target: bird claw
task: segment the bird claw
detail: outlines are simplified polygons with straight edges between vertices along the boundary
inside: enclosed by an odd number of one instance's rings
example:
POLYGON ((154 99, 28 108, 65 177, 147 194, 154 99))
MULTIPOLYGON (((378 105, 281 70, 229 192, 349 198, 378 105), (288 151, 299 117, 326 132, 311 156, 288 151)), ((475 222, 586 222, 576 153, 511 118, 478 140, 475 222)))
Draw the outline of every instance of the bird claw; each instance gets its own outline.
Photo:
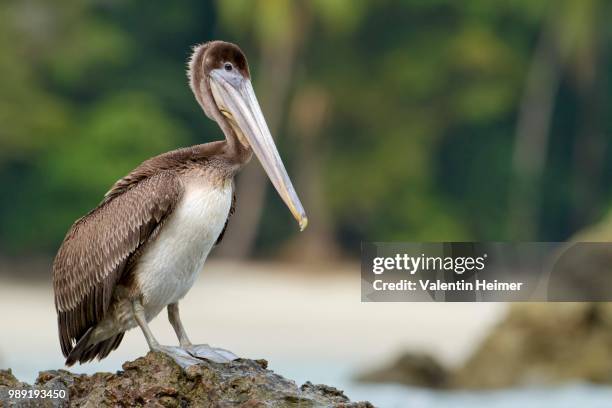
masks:
POLYGON ((202 359, 206 359, 212 361, 216 363, 227 363, 231 361, 240 358, 230 351, 225 349, 212 347, 206 344, 199 345, 190 345, 184 349, 192 356, 196 358, 202 359))

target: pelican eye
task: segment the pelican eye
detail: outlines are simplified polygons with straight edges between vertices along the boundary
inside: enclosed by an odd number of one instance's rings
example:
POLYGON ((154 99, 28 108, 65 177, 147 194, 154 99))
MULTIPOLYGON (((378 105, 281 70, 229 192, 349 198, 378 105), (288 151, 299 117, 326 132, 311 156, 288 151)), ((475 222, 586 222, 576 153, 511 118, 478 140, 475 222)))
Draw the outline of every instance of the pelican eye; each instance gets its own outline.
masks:
POLYGON ((224 65, 224 69, 227 71, 232 71, 233 67, 231 63, 225 63, 224 65))

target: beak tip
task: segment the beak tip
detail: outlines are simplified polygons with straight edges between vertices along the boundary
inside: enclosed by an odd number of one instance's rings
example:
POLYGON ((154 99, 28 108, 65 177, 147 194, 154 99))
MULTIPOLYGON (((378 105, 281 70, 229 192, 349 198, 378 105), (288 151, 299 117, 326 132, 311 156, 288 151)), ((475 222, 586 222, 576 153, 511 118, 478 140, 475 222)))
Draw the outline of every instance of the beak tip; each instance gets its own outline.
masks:
POLYGON ((299 220, 299 225, 300 231, 304 231, 308 224, 308 220, 307 216, 303 215, 299 220))

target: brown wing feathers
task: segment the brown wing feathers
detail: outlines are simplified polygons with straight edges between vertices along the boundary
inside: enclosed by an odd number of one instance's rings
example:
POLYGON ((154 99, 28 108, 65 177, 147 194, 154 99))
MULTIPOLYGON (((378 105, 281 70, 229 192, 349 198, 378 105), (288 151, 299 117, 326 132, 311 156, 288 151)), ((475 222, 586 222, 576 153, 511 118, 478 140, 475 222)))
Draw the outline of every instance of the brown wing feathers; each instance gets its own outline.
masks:
MULTIPOLYGON (((69 355, 74 346, 90 327, 101 321, 109 307, 114 287, 121 277, 130 258, 163 222, 167 215, 171 213, 182 192, 181 184, 172 172, 166 171, 145 178, 141 178, 131 185, 121 184, 121 192, 110 191, 101 205, 75 223, 68 233, 56 257, 53 267, 55 298, 62 352, 65 356, 69 355)), ((99 348, 95 353, 90 349, 83 358, 88 361, 96 356, 102 357, 118 346, 121 339, 118 335, 99 348)))

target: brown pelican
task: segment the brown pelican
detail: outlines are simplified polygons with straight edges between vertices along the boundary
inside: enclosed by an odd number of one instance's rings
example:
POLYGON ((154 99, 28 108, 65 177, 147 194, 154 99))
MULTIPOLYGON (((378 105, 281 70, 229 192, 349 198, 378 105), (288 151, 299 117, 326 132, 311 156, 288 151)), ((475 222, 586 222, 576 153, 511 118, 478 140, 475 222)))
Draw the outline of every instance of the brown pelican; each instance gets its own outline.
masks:
POLYGON ((179 149, 148 159, 126 176, 116 182, 97 207, 75 222, 67 233, 53 264, 53 281, 61 347, 67 365, 103 358, 119 346, 126 331, 137 326, 141 329, 151 350, 165 352, 185 367, 204 358, 217 362, 226 362, 237 357, 227 350, 191 343, 180 320, 178 304, 192 286, 212 247, 220 241, 233 211, 235 198, 233 178, 255 153, 273 184, 303 230, 307 224, 307 217, 289 178, 273 141, 252 88, 247 60, 238 46, 223 41, 213 41, 195 47, 188 64, 189 85, 206 115, 218 123, 225 136, 225 140, 179 149), (161 346, 148 328, 148 322, 160 313, 165 307, 181 347, 161 346))

